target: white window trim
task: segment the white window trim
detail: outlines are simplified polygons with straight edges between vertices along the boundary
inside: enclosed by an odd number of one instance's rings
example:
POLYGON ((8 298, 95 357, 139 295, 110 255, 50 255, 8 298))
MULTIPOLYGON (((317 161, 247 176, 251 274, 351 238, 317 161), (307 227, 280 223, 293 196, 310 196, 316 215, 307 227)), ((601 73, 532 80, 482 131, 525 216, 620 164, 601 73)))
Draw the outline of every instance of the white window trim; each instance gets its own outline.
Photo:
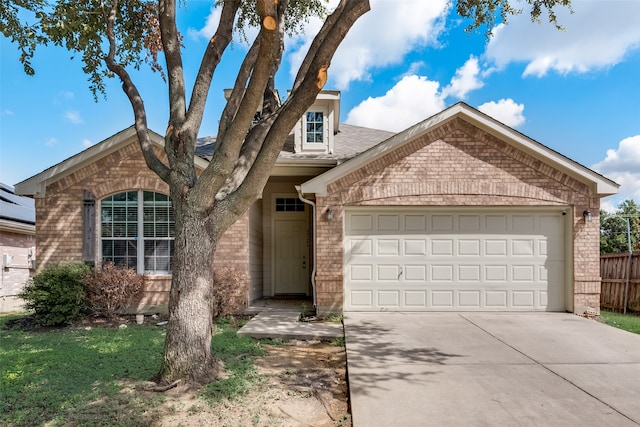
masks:
MULTIPOLYGON (((144 235, 144 191, 150 191, 155 193, 166 194, 160 192, 149 190, 130 190, 125 190, 114 193, 112 195, 128 192, 138 192, 137 212, 138 210, 138 232, 135 241, 137 242, 136 247, 136 260, 137 258, 136 269, 136 273, 154 277, 163 276, 171 276, 171 271, 159 271, 145 270, 144 261, 144 244, 145 240, 144 235)), ((98 252, 96 255, 97 261, 97 265, 101 265, 103 261, 102 213, 102 200, 110 196, 105 196, 98 201, 96 220, 97 224, 98 252)))
POLYGON ((324 106, 314 106, 305 112, 302 118, 302 135, 301 133, 302 150, 306 152, 317 151, 328 152, 329 150, 330 121, 329 108, 324 106), (309 143, 306 138, 307 134, 306 130, 307 124, 306 115, 310 112, 321 112, 323 115, 323 139, 322 143, 309 143))

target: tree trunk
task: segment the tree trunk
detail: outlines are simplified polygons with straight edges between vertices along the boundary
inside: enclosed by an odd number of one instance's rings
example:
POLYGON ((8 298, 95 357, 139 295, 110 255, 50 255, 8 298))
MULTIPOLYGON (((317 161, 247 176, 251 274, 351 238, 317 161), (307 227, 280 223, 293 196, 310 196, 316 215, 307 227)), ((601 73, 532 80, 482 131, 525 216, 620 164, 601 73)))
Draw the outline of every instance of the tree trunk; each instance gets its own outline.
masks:
POLYGON ((203 384, 216 379, 219 369, 217 361, 211 352, 211 343, 213 320, 212 280, 213 276, 213 257, 218 240, 213 234, 207 224, 211 219, 184 199, 174 198, 174 209, 176 221, 175 246, 172 269, 172 281, 169 304, 169 317, 162 366, 158 376, 159 383, 169 383, 182 378, 195 383, 203 384))

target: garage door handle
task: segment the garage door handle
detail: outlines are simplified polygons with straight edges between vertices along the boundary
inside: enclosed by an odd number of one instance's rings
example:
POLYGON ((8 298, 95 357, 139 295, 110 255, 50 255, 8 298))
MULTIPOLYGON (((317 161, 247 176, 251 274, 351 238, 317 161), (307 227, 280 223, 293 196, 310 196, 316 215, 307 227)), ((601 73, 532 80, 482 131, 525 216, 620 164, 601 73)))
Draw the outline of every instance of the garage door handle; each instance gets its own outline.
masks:
POLYGON ((401 275, 402 277, 403 272, 403 268, 401 267, 400 266, 400 270, 397 278, 400 279, 401 275))

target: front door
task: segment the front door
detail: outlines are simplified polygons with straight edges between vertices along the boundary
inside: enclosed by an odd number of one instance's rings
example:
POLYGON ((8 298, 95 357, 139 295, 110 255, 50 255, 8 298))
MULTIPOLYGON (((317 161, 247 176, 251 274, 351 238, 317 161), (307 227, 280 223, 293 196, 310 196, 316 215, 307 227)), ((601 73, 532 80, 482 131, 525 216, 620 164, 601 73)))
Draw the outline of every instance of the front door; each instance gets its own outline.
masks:
POLYGON ((309 294, 309 270, 310 266, 308 236, 308 220, 275 220, 275 294, 309 294))

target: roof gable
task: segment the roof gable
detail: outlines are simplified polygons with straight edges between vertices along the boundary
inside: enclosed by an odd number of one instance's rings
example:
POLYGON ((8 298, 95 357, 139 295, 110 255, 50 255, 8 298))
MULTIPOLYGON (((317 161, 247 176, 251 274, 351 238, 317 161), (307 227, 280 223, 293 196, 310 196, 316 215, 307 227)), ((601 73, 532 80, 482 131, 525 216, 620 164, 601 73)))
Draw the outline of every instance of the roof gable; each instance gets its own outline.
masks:
POLYGON ((367 165, 368 164, 430 132, 455 120, 460 119, 497 138, 515 148, 568 175, 589 186, 594 195, 601 197, 617 193, 619 185, 594 171, 566 157, 486 115, 464 103, 459 103, 401 132, 378 144, 350 160, 302 184, 301 191, 306 194, 326 195, 328 185, 367 165))
MULTIPOLYGON (((137 140, 137 135, 134 126, 131 126, 118 133, 59 163, 38 174, 31 177, 15 185, 16 194, 27 195, 39 198, 44 197, 47 186, 121 149, 131 143, 137 140)), ((164 148, 164 138, 155 132, 150 131, 150 138, 152 143, 161 148, 164 148)), ((196 156, 196 167, 205 168, 208 162, 196 156)))

